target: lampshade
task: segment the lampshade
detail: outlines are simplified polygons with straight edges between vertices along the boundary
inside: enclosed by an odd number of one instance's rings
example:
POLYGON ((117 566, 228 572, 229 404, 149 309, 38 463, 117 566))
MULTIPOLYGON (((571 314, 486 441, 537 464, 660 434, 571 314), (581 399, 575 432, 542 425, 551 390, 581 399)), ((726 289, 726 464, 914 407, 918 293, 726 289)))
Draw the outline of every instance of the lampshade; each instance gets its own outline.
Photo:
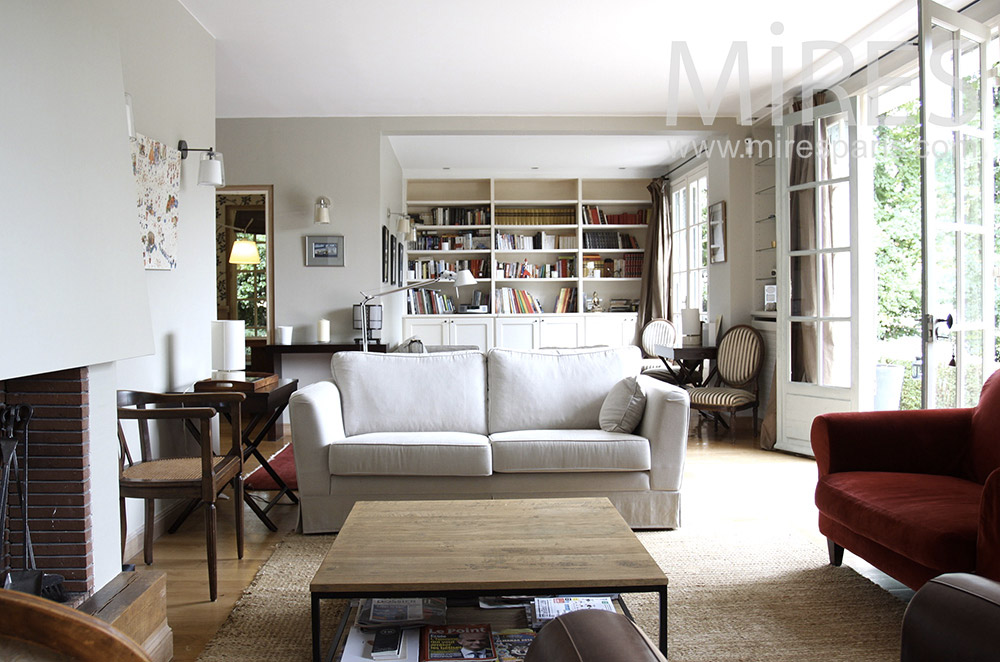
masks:
POLYGON ((252 241, 243 239, 234 242, 229 259, 229 263, 234 264, 259 264, 260 258, 256 243, 252 241))
POLYGON ((200 162, 198 182, 200 185, 220 187, 225 186, 225 178, 223 160, 221 152, 207 151, 200 162))
POLYGON ((212 369, 216 371, 238 371, 245 370, 246 366, 245 335, 245 322, 241 320, 218 320, 212 322, 212 369))
POLYGON ((462 287, 476 284, 476 280, 470 270, 459 270, 454 277, 454 282, 456 287, 462 287))
POLYGON ((332 203, 328 198, 320 196, 316 201, 314 212, 314 223, 319 224, 331 224, 330 211, 332 203))
MULTIPOLYGON (((378 304, 366 304, 368 316, 368 329, 371 331, 377 331, 382 329, 382 306, 378 304)), ((353 329, 362 329, 362 319, 361 310, 362 306, 356 303, 353 307, 353 329)), ((374 336, 379 334, 372 334, 374 336)))

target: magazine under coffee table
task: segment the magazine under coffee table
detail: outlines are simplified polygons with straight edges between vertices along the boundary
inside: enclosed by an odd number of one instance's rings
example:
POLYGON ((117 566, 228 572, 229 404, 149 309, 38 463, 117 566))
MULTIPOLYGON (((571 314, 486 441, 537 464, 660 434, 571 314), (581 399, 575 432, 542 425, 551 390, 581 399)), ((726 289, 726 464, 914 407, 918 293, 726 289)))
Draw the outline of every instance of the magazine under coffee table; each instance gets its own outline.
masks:
MULTIPOLYGON (((667 656, 667 578, 607 498, 564 498, 552 499, 457 500, 357 502, 311 583, 313 662, 321 661, 320 600, 373 597, 427 597, 464 598, 493 595, 532 595, 655 592, 659 595, 659 648, 667 656)), ((331 657, 348 621, 345 613, 331 646, 331 657)))

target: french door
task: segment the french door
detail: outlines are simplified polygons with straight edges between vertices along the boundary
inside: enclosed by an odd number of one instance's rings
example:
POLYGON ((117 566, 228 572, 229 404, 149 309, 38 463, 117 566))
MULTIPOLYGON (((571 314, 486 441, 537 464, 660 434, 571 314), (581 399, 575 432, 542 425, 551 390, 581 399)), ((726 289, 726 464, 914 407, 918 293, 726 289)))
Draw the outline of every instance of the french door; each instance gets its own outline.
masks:
POLYGON ((988 28, 934 2, 920 0, 920 43, 921 145, 923 285, 923 404, 924 408, 967 407, 977 404, 981 384, 995 367, 994 301, 991 278, 994 257, 993 226, 992 96, 987 73, 988 28))
POLYGON ((862 358, 858 330, 866 325, 867 307, 860 306, 859 272, 866 257, 859 253, 861 202, 858 193, 859 163, 858 152, 850 147, 858 144, 858 101, 852 98, 848 104, 829 103, 787 115, 776 129, 778 194, 778 289, 777 372, 778 423, 776 449, 811 455, 810 428, 815 415, 832 412, 856 410, 869 379, 862 380, 860 366, 872 364, 862 358))

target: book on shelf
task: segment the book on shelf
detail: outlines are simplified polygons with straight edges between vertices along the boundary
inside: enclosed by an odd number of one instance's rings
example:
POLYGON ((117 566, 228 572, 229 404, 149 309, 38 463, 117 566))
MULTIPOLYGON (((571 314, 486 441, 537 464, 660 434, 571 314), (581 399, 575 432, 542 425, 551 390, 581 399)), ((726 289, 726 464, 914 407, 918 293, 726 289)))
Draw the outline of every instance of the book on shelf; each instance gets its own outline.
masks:
POLYGON ((510 629, 493 634, 494 646, 498 662, 520 662, 525 659, 528 649, 536 636, 536 632, 530 629, 510 629))
POLYGON ((456 662, 468 659, 462 650, 477 652, 476 659, 497 661, 497 656, 494 647, 492 630, 490 624, 427 626, 422 629, 420 653, 420 662, 456 662))
POLYGON ((643 225, 647 224, 647 209, 638 209, 632 212, 625 212, 614 214, 607 214, 598 205, 583 205, 583 223, 589 225, 643 225))
POLYGON ((489 206, 485 207, 435 207, 426 212, 411 214, 411 217, 416 216, 423 225, 489 225, 491 221, 489 206))
POLYGON ((501 225, 567 225, 576 223, 576 216, 575 209, 571 207, 539 207, 534 208, 497 208, 495 214, 496 224, 501 225))
POLYGON ((445 598, 370 598, 362 601, 358 613, 357 621, 362 630, 387 626, 413 627, 425 625, 441 625, 445 623, 447 607, 445 598))

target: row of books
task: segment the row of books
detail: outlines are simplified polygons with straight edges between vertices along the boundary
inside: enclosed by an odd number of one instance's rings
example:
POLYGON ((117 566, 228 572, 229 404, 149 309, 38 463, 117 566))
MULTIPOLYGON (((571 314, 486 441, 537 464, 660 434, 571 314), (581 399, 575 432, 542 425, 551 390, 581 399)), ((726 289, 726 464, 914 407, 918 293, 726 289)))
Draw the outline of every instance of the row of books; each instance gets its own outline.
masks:
POLYGON ((410 218, 423 225, 489 225, 491 221, 490 206, 482 207, 435 207, 425 212, 409 213, 410 218))
POLYGON ((561 288, 558 295, 556 304, 553 312, 558 313, 577 312, 577 288, 561 288))
POLYGON ((633 212, 625 212, 614 214, 607 214, 596 205, 583 205, 583 223, 590 225, 643 225, 647 223, 647 209, 639 209, 633 212))
POLYGON ((505 287, 496 289, 494 310, 499 314, 538 314, 544 312, 540 302, 532 293, 522 289, 505 287))
POLYGON ((495 240, 496 250, 555 250, 576 248, 577 240, 575 235, 560 235, 544 232, 537 232, 532 235, 505 233, 497 232, 495 240))
POLYGON ((559 256, 554 264, 529 264, 526 259, 521 262, 504 262, 498 261, 495 266, 494 276, 499 279, 504 278, 575 278, 575 258, 568 256, 559 256))
POLYGON ((361 602, 343 649, 342 662, 360 662, 370 660, 401 660, 407 662, 456 662, 470 658, 496 662, 517 662, 524 660, 538 630, 550 620, 563 614, 582 609, 615 610, 613 596, 516 597, 480 598, 480 606, 485 610, 500 608, 523 609, 529 628, 506 629, 495 633, 489 623, 447 624, 447 602, 441 598, 368 599, 361 602))
POLYGON ((415 241, 409 243, 409 250, 489 250, 489 237, 485 235, 480 235, 470 232, 459 234, 432 234, 418 235, 415 241))
POLYGON ((452 261, 424 259, 408 260, 407 274, 408 280, 423 280, 435 278, 445 271, 457 271, 468 269, 475 278, 489 279, 489 260, 481 259, 456 260, 452 261))
POLYGON ((539 208, 496 208, 496 225, 549 225, 576 224, 576 213, 573 207, 541 207, 539 208))
POLYGON ((451 314, 456 313, 456 308, 453 301, 449 296, 437 291, 420 288, 418 289, 411 289, 407 291, 407 314, 451 314))
POLYGON ((584 232, 583 237, 584 249, 635 249, 639 248, 638 240, 634 236, 625 233, 610 231, 595 231, 591 232, 584 232))

